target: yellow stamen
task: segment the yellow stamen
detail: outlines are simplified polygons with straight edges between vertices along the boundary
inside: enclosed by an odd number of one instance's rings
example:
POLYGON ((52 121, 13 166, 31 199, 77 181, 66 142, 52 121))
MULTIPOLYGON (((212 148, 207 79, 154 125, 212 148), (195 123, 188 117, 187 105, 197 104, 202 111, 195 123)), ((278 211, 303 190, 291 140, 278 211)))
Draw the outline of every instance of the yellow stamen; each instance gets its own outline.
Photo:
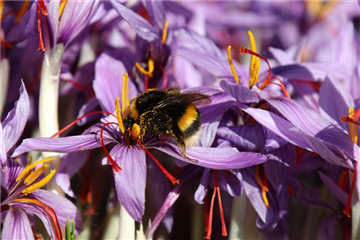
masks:
POLYGON ((38 165, 42 163, 53 161, 56 159, 52 157, 48 157, 50 158, 45 158, 35 162, 35 163, 32 164, 28 164, 24 170, 19 174, 16 180, 17 181, 18 181, 25 176, 27 176, 30 171, 37 165, 38 165))
POLYGON ((317 18, 318 20, 322 20, 323 19, 328 15, 329 15, 329 14, 339 2, 337 1, 326 1, 321 9, 321 10, 318 15, 317 18))
POLYGON ((260 177, 260 168, 257 164, 255 167, 255 178, 257 182, 261 188, 262 196, 264 203, 268 209, 269 205, 269 203, 266 193, 267 192, 269 191, 267 186, 264 185, 263 182, 260 177))
POLYGON ((5 1, 0 1, 0 21, 2 19, 2 15, 4 7, 4 5, 5 1))
POLYGON ((135 123, 133 126, 131 131, 134 136, 137 137, 140 135, 140 126, 139 125, 135 123))
MULTIPOLYGON (((260 59, 257 57, 253 55, 251 55, 250 66, 249 71, 250 75, 249 84, 250 87, 256 84, 258 80, 259 76, 260 66, 260 59)), ((252 32, 250 31, 248 31, 248 35, 250 42, 250 48, 253 52, 257 53, 257 51, 255 39, 252 32)))
POLYGON ((162 35, 162 44, 164 45, 166 43, 167 37, 168 27, 169 23, 167 19, 164 24, 164 27, 162 35))
POLYGON ((117 114, 118 125, 122 133, 126 132, 125 131, 123 123, 121 114, 121 110, 119 102, 120 98, 118 97, 117 97, 115 102, 116 116, 117 114))
POLYGON ((235 70, 231 55, 231 48, 230 44, 227 48, 228 60, 233 76, 237 84, 240 84, 238 76, 235 70))
POLYGON ((60 19, 62 15, 65 7, 67 3, 67 0, 61 0, 59 10, 59 17, 60 19))
POLYGON ((128 80, 128 73, 126 73, 123 75, 123 79, 122 94, 122 111, 126 111, 126 110, 129 105, 129 97, 128 80))
POLYGON ((152 77, 152 74, 154 70, 154 63, 152 59, 149 59, 148 62, 148 70, 145 70, 137 61, 135 64, 136 68, 142 73, 150 77, 152 77))
MULTIPOLYGON (((353 123, 349 122, 349 134, 352 141, 357 145, 358 143, 358 136, 357 125, 353 123)), ((353 107, 350 107, 349 110, 349 118, 354 118, 355 111, 353 107)))
POLYGON ((37 169, 31 173, 30 174, 25 180, 24 183, 28 186, 34 182, 48 167, 49 169, 49 165, 48 164, 44 164, 43 166, 37 169))
POLYGON ((266 191, 262 191, 262 196, 264 203, 267 208, 269 208, 269 203, 266 193, 266 191))
POLYGON ((305 1, 305 5, 308 12, 313 16, 315 16, 319 14, 321 10, 323 3, 324 2, 318 1, 305 1))
POLYGON ((16 24, 21 20, 25 13, 28 8, 30 1, 25 0, 22 5, 21 9, 20 9, 19 13, 18 13, 16 18, 15 21, 16 24))
POLYGON ((30 186, 22 191, 23 194, 26 195, 27 195, 42 187, 48 183, 54 175, 56 172, 56 170, 51 170, 49 174, 38 182, 30 186))

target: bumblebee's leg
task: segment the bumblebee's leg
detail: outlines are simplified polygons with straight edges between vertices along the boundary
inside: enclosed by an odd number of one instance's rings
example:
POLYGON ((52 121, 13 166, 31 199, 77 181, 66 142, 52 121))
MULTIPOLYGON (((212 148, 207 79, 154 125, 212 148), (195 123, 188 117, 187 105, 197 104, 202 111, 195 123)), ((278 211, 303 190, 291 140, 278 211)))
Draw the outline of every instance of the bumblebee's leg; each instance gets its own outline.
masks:
POLYGON ((172 128, 172 130, 173 134, 172 134, 176 141, 179 147, 180 153, 186 158, 190 161, 196 163, 199 161, 191 158, 186 155, 186 145, 182 138, 180 137, 183 135, 181 131, 177 125, 174 125, 172 128))

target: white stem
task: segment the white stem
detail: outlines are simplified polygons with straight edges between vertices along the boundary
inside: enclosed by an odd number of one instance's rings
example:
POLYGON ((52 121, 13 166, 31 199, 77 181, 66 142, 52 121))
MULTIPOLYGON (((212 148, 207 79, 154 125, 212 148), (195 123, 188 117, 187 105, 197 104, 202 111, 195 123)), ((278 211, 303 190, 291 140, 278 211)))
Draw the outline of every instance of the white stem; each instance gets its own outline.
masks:
MULTIPOLYGON (((61 60, 64 52, 64 48, 63 44, 59 44, 54 47, 50 53, 45 52, 42 68, 41 77, 40 93, 39 106, 39 115, 40 135, 43 137, 50 137, 54 134, 59 131, 58 112, 59 85, 60 72, 61 64, 61 60)), ((48 154, 43 153, 44 157, 55 154, 48 154)))
POLYGON ((119 224, 119 240, 131 239, 135 239, 135 222, 132 218, 128 213, 124 207, 120 204, 119 224))
MULTIPOLYGON (((351 215, 352 223, 352 238, 353 240, 357 240, 360 239, 360 204, 358 194, 358 189, 356 185, 355 185, 353 194, 352 195, 352 211, 351 215)), ((357 173, 357 178, 360 177, 357 173)))
POLYGON ((0 60, 0 82, 1 89, 0 94, 0 116, 2 115, 3 109, 4 106, 7 93, 8 84, 9 78, 9 69, 10 71, 9 60, 6 58, 4 58, 0 60))

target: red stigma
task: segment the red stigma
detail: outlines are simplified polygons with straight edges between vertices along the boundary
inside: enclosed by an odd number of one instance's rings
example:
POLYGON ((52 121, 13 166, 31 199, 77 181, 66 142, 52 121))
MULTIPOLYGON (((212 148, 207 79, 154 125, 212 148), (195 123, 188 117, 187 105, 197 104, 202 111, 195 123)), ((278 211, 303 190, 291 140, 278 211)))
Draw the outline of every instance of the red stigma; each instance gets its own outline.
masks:
POLYGON ((149 87, 149 78, 151 77, 147 76, 145 78, 145 84, 144 88, 145 86, 145 91, 147 91, 149 87))
POLYGON ((74 125, 82 119, 88 116, 95 114, 107 114, 111 115, 116 118, 116 117, 113 113, 106 111, 92 111, 94 112, 90 112, 76 119, 72 122, 53 135, 52 134, 51 138, 54 138, 58 136, 74 125))
POLYGON ((103 136, 103 132, 106 126, 113 124, 118 125, 117 123, 113 122, 109 122, 105 124, 104 124, 101 129, 100 134, 100 139, 102 147, 115 172, 122 170, 122 169, 115 161, 109 153, 104 143, 103 136))
POLYGON ((67 82, 69 83, 76 88, 77 88, 81 90, 83 90, 87 92, 92 96, 95 96, 95 94, 94 90, 90 87, 84 85, 72 79, 61 79, 61 81, 67 82))
POLYGON ((240 54, 248 54, 253 55, 265 61, 268 66, 268 72, 267 76, 265 80, 259 88, 262 90, 264 88, 269 84, 272 79, 271 78, 272 72, 271 67, 267 59, 260 55, 261 54, 256 53, 253 51, 243 46, 241 46, 240 50, 240 54))
POLYGON ((48 14, 48 12, 46 6, 44 2, 44 0, 40 0, 38 1, 39 5, 37 6, 40 6, 41 12, 43 15, 47 16, 48 14))
POLYGON ((134 136, 132 132, 128 129, 127 131, 137 143, 148 155, 155 163, 169 180, 171 181, 173 185, 178 184, 179 184, 179 180, 172 176, 160 163, 150 152, 137 138, 138 137, 134 136))
POLYGON ((350 189, 348 196, 346 205, 344 209, 343 208, 343 212, 346 216, 351 217, 351 200, 353 192, 355 185, 357 172, 357 168, 358 162, 356 162, 354 168, 354 170, 351 184, 350 189))
POLYGON ((11 43, 1 40, 1 46, 8 48, 12 48, 13 46, 11 43))
MULTIPOLYGON (((37 5, 37 25, 39 40, 39 45, 38 50, 46 51, 45 50, 43 39, 41 23, 41 18, 39 5, 37 5)), ((42 2, 41 0, 40 2, 42 2)))
POLYGON ((212 230, 213 212, 215 197, 217 194, 221 222, 222 230, 222 234, 223 236, 227 236, 227 232, 222 203, 219 185, 218 184, 218 172, 217 170, 213 170, 214 173, 215 183, 211 200, 209 213, 206 213, 207 218, 206 223, 206 230, 207 232, 204 238, 206 239, 210 239, 211 238, 212 230))

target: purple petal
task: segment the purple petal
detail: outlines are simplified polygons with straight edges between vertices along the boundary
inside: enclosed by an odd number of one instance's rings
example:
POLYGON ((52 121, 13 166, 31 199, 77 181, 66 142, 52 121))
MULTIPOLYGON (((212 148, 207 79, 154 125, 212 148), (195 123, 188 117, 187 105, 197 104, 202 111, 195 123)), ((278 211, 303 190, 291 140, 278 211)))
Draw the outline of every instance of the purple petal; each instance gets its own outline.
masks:
MULTIPOLYGON (((241 180, 243 179, 239 179, 239 177, 235 175, 230 171, 219 171, 219 184, 220 188, 224 190, 229 193, 229 195, 233 197, 237 197, 241 195, 243 191, 242 185, 241 184, 241 180)), ((271 161, 269 162, 273 162, 275 161, 271 161)))
POLYGON ((6 215, 3 228, 2 231, 2 239, 34 239, 34 237, 29 219, 25 212, 19 208, 10 208, 10 209, 6 215))
POLYGON ((262 163, 268 160, 266 156, 262 154, 258 153, 248 152, 240 152, 235 148, 215 148, 197 147, 193 147, 187 148, 186 155, 192 159, 198 160, 196 163, 191 162, 180 154, 178 146, 174 144, 168 143, 157 143, 156 146, 149 146, 149 148, 155 148, 172 156, 188 163, 192 163, 200 166, 212 169, 233 169, 244 168, 262 163))
POLYGON ((317 152, 321 156, 326 160, 333 164, 346 167, 350 166, 337 156, 321 141, 318 138, 310 136, 307 133, 303 132, 289 122, 275 114, 271 112, 260 109, 250 108, 243 104, 243 110, 250 115, 259 123, 285 140, 290 143, 301 147, 302 148, 317 152))
POLYGON ((158 35, 156 29, 152 26, 143 18, 132 10, 126 7, 122 4, 120 3, 116 0, 111 0, 112 6, 114 7, 121 17, 123 17, 140 37, 148 41, 152 41, 158 39, 158 35))
POLYGON ((35 24, 36 14, 36 3, 33 3, 30 9, 26 11, 24 15, 18 24, 15 25, 9 32, 6 37, 7 41, 14 43, 20 42, 26 39, 30 34, 33 30, 35 24))
POLYGON ((201 180, 200 184, 197 189, 194 195, 195 201, 196 201, 200 204, 204 204, 204 202, 203 201, 207 194, 208 188, 208 181, 209 175, 211 170, 209 169, 204 169, 201 180))
POLYGON ((56 175, 56 181, 57 183, 65 193, 72 197, 76 197, 75 196, 71 188, 70 181, 71 177, 72 177, 77 173, 80 171, 80 170, 84 165, 86 161, 86 157, 88 156, 89 152, 87 151, 78 151, 80 152, 68 153, 61 161, 60 169, 56 175))
POLYGON ((336 239, 336 232, 338 221, 341 220, 342 216, 340 215, 329 215, 331 216, 326 216, 321 222, 317 235, 317 239, 336 239))
POLYGON ((349 156, 357 160, 360 159, 359 154, 360 151, 358 146, 353 143, 348 135, 338 126, 329 121, 325 118, 313 111, 298 104, 294 101, 289 99, 281 98, 283 99, 269 99, 268 102, 282 114, 286 118, 293 124, 302 131, 314 137, 323 141, 327 145, 333 149, 338 149, 343 151, 349 156))
POLYGON ((25 127, 30 111, 30 106, 28 94, 27 94, 24 83, 22 82, 19 90, 20 94, 19 100, 15 104, 14 108, 10 111, 5 119, 2 124, 3 128, 3 139, 5 139, 5 148, 7 152, 14 146, 21 136, 25 127))
POLYGON ((146 238, 151 240, 153 236, 158 227, 163 219, 166 215, 170 208, 171 208, 178 198, 184 187, 189 183, 193 182, 193 181, 201 171, 203 169, 197 167, 189 166, 183 172, 179 177, 180 183, 173 188, 166 198, 162 206, 159 210, 152 222, 150 227, 147 229, 146 234, 146 238))
POLYGON ((16 208, 20 208, 30 215, 36 215, 42 222, 51 239, 56 239, 56 236, 53 222, 51 218, 48 214, 43 208, 43 207, 36 204, 24 201, 20 201, 22 202, 11 203, 12 207, 16 208))
POLYGON ((77 209, 75 205, 71 202, 65 198, 45 190, 39 189, 34 192, 31 195, 37 199, 43 202, 51 207, 55 212, 59 221, 59 224, 63 227, 65 227, 68 216, 70 219, 70 221, 74 220, 75 222, 75 229, 78 235, 80 233, 82 229, 82 225, 81 214, 77 209))
POLYGON ((256 182, 253 168, 248 168, 240 171, 243 178, 243 185, 245 193, 255 210, 258 214, 263 223, 266 223, 269 219, 273 218, 272 217, 269 210, 266 206, 262 198, 262 193, 259 184, 256 182))
POLYGON ((157 28, 158 30, 162 30, 164 26, 165 20, 165 12, 164 5, 162 1, 152 0, 144 0, 143 3, 152 22, 157 28))
POLYGON ((345 205, 346 205, 348 196, 348 194, 339 187, 332 179, 321 172, 319 172, 320 177, 322 181, 323 181, 325 185, 334 196, 335 197, 342 203, 345 205))
MULTIPOLYGON (((115 110, 115 103, 116 97, 120 97, 120 107, 121 105, 121 101, 123 80, 123 74, 127 72, 122 62, 115 59, 104 53, 100 55, 100 56, 96 62, 95 67, 95 78, 93 86, 96 96, 98 99, 102 108, 107 111, 112 112, 115 110)), ((137 93, 136 89, 133 83, 130 81, 128 82, 129 90, 129 98, 131 99, 135 97, 137 93)))
MULTIPOLYGON (((88 135, 82 135, 65 137, 55 138, 33 138, 25 139, 17 149, 16 148, 12 156, 12 157, 16 157, 24 153, 31 151, 59 152, 62 153, 74 152, 92 149, 100 147, 101 145, 100 141, 98 136, 94 134, 90 134, 88 135)), ((109 142, 104 137, 104 143, 106 144, 109 142)))
POLYGON ((244 125, 240 126, 236 126, 224 127, 219 128, 216 135, 227 140, 231 142, 234 146, 239 147, 243 149, 254 151, 258 149, 259 147, 259 142, 257 137, 254 133, 255 131, 255 127, 253 126, 248 125, 244 125))
MULTIPOLYGON (((90 112, 95 111, 95 109, 99 107, 99 103, 97 98, 94 97, 89 100, 80 108, 79 113, 77 117, 78 118, 90 112)), ((95 115, 90 115, 80 120, 77 124, 80 126, 82 126, 95 119, 99 117, 95 115)))
POLYGON ((132 147, 124 146, 119 144, 114 146, 110 153, 115 160, 122 168, 122 170, 118 172, 114 172, 115 185, 118 198, 131 217, 136 221, 140 222, 144 213, 145 207, 145 197, 146 175, 146 161, 145 152, 137 147, 132 147))
POLYGON ((319 94, 320 95, 319 102, 320 107, 322 115, 328 115, 340 125, 341 125, 343 129, 348 129, 348 124, 340 120, 342 116, 348 115, 349 107, 354 107, 354 102, 352 98, 343 87, 341 83, 336 79, 327 77, 321 87, 319 94))
POLYGON ((86 1, 82 2, 74 1, 68 1, 63 11, 59 25, 58 32, 58 42, 63 42, 61 43, 67 44, 73 40, 82 31, 87 27, 90 20, 95 13, 99 6, 100 1, 86 1))
POLYGON ((256 103, 260 100, 259 99, 255 93, 248 88, 247 88, 236 83, 232 83, 224 80, 220 82, 220 87, 226 92, 236 99, 239 103, 256 103))

